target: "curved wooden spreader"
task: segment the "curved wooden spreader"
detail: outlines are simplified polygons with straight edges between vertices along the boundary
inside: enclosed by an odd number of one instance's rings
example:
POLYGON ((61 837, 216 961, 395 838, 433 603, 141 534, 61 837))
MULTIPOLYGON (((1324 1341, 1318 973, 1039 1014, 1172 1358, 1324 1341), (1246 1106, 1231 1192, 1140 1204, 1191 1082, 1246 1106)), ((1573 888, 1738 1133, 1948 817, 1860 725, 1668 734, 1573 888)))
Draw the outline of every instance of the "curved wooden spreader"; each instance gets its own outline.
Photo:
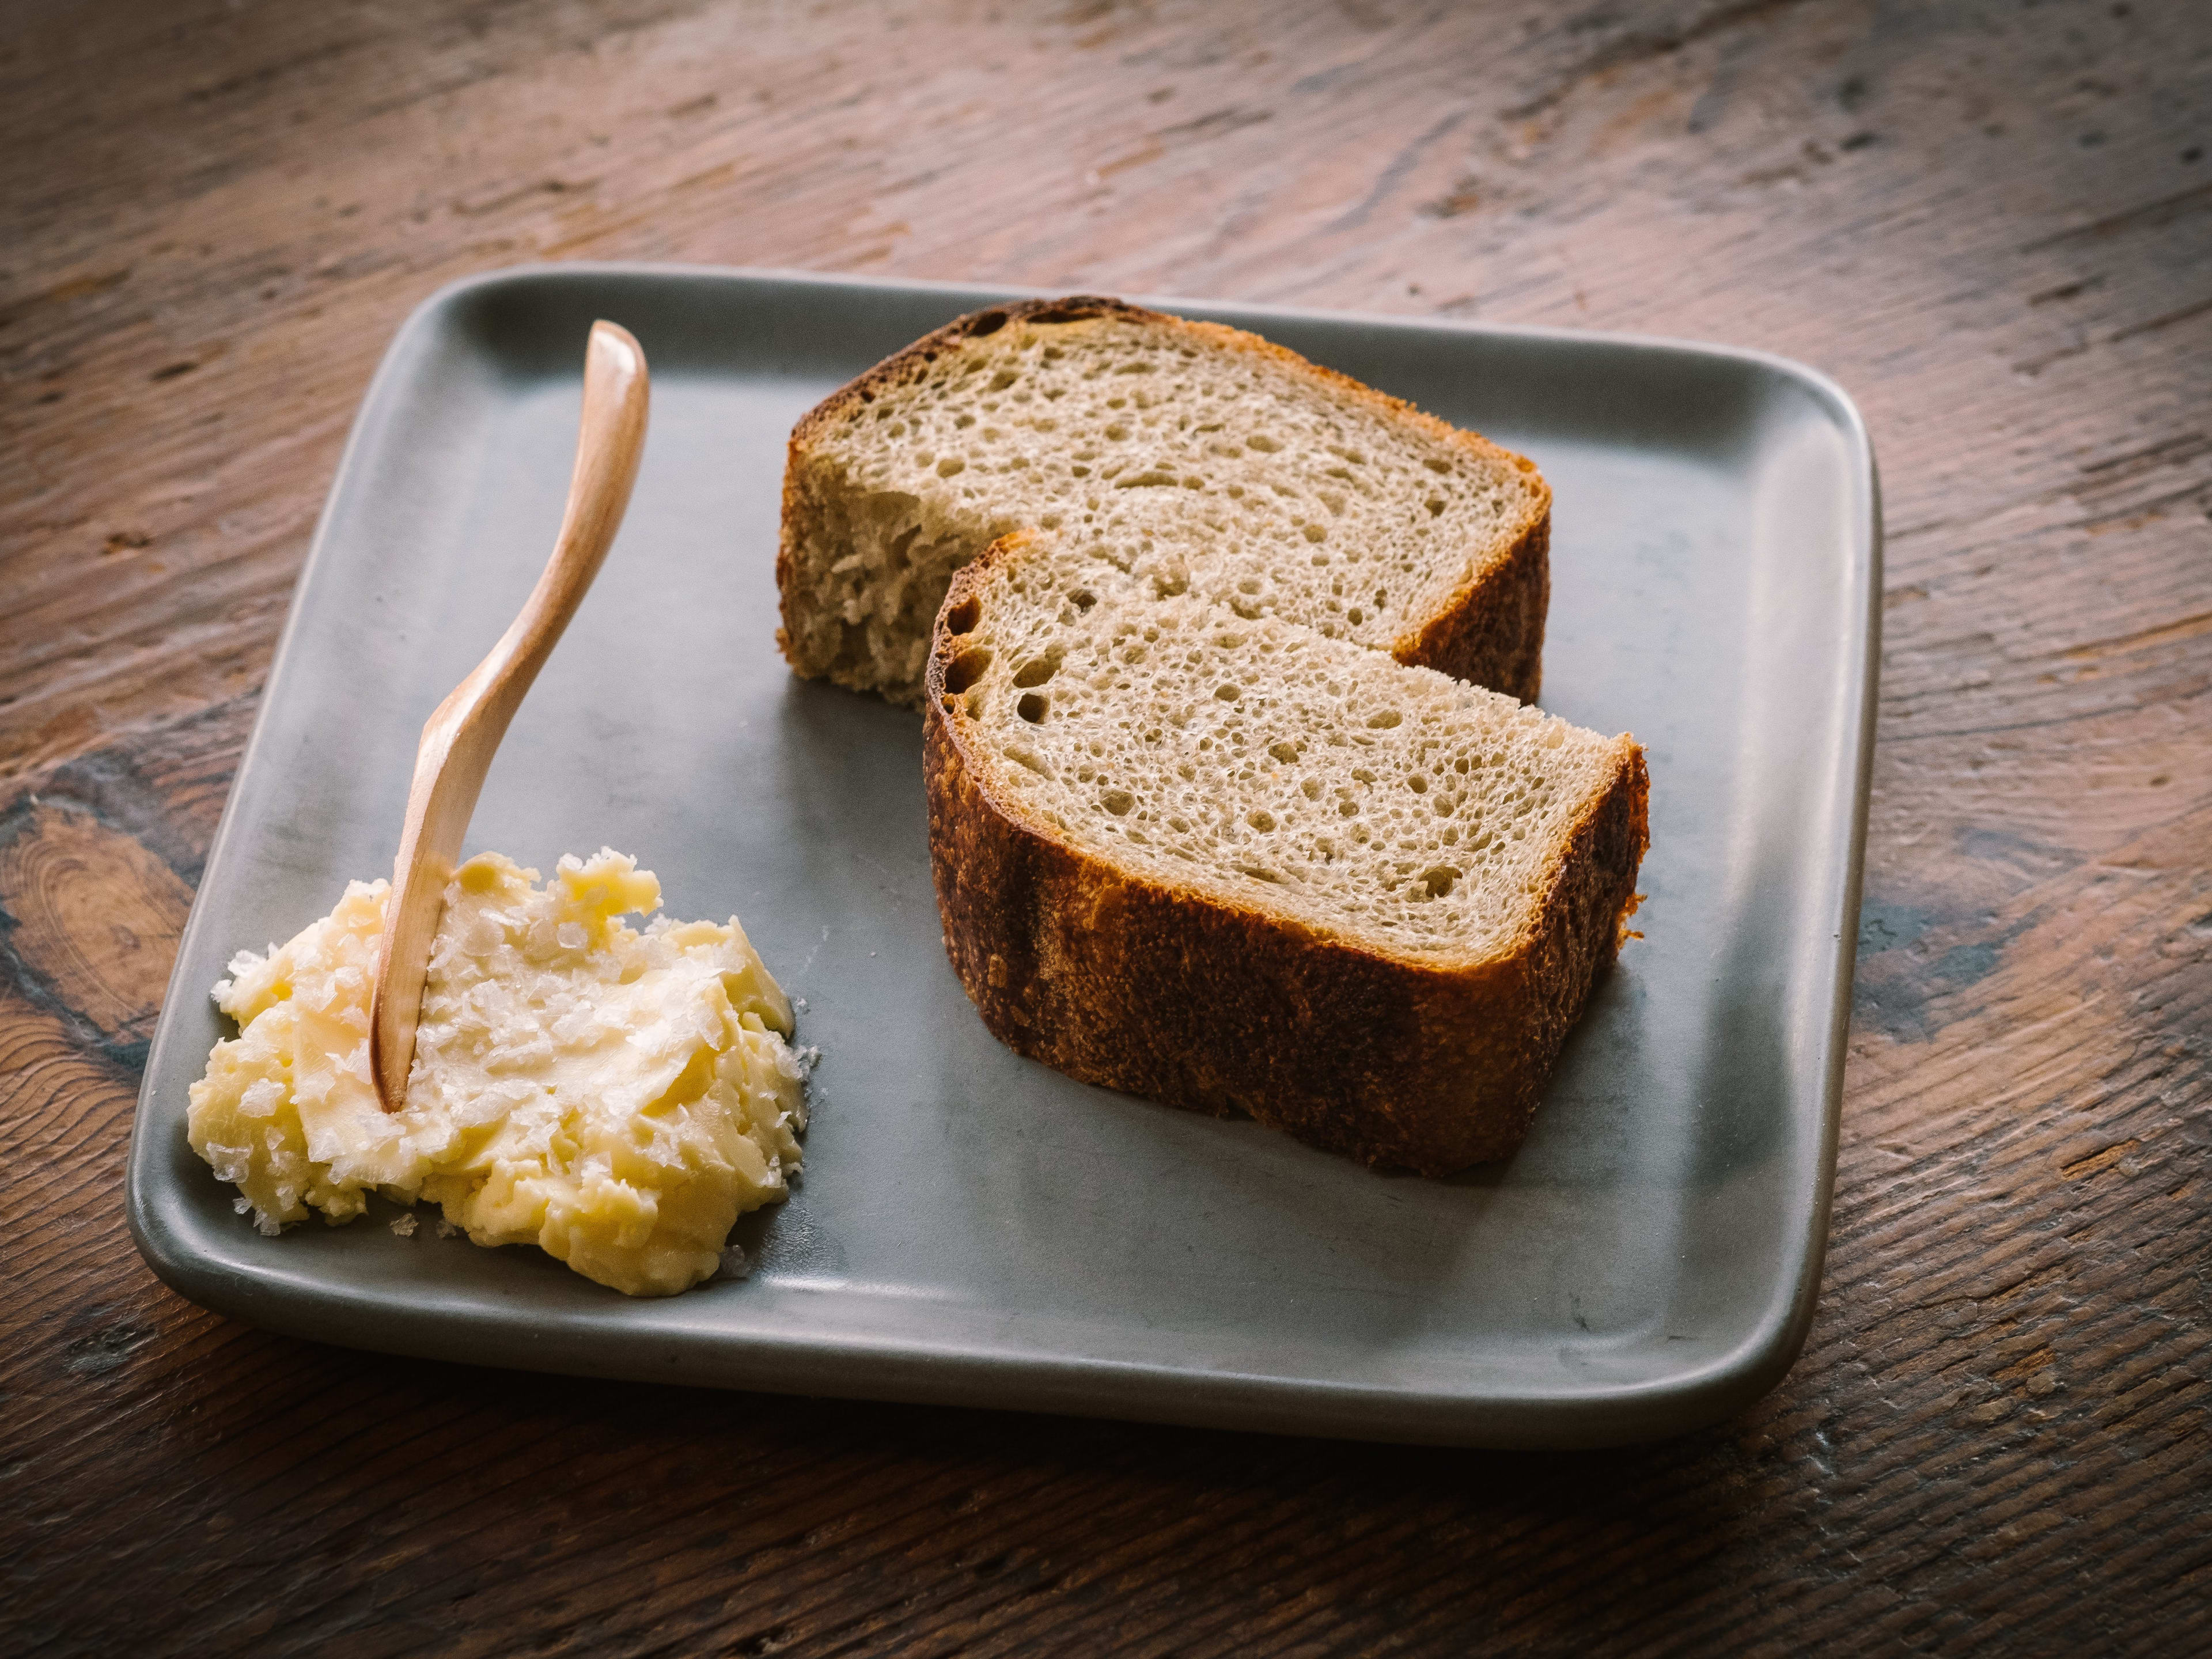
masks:
POLYGON ((624 515, 641 455, 649 402, 648 371, 641 348, 627 329, 602 319, 593 324, 587 343, 578 451, 565 512, 552 556, 517 617, 490 652, 439 706, 422 730, 382 934, 371 1012, 371 1059, 377 1093, 388 1113, 404 1106, 425 987, 428 957, 467 826, 489 766, 507 725, 599 571, 624 515))

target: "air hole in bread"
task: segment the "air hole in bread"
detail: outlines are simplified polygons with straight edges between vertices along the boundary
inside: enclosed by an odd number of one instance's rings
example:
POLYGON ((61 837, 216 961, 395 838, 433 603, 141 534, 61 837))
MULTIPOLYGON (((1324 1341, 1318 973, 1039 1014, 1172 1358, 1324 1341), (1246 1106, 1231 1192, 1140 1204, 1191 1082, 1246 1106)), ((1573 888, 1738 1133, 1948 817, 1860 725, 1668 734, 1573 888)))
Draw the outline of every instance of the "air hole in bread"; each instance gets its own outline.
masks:
POLYGON ((1046 717, 1048 707, 1048 699, 1045 695, 1036 692, 1028 692, 1018 699, 1016 711, 1019 718, 1033 726, 1042 724, 1046 717))
POLYGON ((1282 447, 1279 441, 1264 434, 1255 434, 1247 437, 1246 443, 1250 449, 1264 453, 1278 452, 1282 447))
POLYGON ((966 691, 978 681, 987 671, 994 659, 994 653, 988 647, 976 647, 964 652, 948 665, 945 672, 944 684, 947 692, 956 695, 966 691))
POLYGON ((1104 791, 1100 799, 1101 804, 1108 812, 1117 817, 1127 815, 1134 805, 1134 797, 1127 790, 1115 788, 1104 791))
POLYGON ((910 565, 912 550, 921 528, 918 524, 895 537, 884 549, 884 567, 894 573, 907 568, 910 565))
POLYGON ((1053 677, 1063 659, 1064 652, 1061 647, 1055 645, 1039 656, 1024 662, 1015 673, 1013 683, 1017 687, 1026 690, 1044 684, 1053 677))

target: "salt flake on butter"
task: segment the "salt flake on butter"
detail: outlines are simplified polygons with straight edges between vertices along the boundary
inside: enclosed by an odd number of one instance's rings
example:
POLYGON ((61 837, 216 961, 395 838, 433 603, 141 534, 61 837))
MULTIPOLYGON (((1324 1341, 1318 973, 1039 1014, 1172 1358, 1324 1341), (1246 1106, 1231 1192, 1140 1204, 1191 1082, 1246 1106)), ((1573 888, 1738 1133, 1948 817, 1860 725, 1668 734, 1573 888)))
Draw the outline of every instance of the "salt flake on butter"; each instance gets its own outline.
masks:
POLYGON ((333 912, 264 956, 241 951, 214 995, 241 1031, 211 1051, 207 1075, 190 1091, 189 1140, 271 1234, 318 1210, 333 1224, 359 1215, 371 1190, 404 1203, 427 1198, 479 1244, 536 1243, 596 1281, 634 1295, 672 1294, 717 1273, 735 1217, 786 1195, 805 1121, 805 1064, 788 1047, 792 1008, 738 926, 653 919, 641 933, 622 918, 659 909, 659 884, 631 859, 606 848, 590 860, 562 858, 550 883, 497 854, 479 854, 455 872, 433 951, 405 1109, 385 1114, 369 1079, 368 1004, 388 884, 352 884, 333 912))

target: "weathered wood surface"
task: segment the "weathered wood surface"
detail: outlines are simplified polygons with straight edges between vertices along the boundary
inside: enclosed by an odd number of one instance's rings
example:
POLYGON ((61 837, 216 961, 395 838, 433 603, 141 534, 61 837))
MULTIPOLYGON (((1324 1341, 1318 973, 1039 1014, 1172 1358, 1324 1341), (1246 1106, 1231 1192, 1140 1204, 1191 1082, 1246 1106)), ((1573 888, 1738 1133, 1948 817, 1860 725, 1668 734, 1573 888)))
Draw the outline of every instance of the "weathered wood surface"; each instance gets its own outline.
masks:
POLYGON ((208 1650, 934 1653, 2198 1652, 2212 1647, 2212 13, 2193 0, 1444 4, 757 6, 664 0, 298 5, 19 0, 0 19, 0 1649, 10 1653, 208 1650), (644 1389, 387 1361, 270 1336, 202 1313, 155 1283, 122 1228, 120 1164, 147 1029, 341 437, 377 356, 404 312, 441 281, 513 261, 620 256, 1213 295, 1712 337, 1809 359, 1861 398, 1885 463, 1889 544, 1880 738, 1833 1243, 1811 1345, 1778 1391, 1732 1424, 1675 1444, 1596 1456, 1443 1455, 1043 1419, 644 1389))

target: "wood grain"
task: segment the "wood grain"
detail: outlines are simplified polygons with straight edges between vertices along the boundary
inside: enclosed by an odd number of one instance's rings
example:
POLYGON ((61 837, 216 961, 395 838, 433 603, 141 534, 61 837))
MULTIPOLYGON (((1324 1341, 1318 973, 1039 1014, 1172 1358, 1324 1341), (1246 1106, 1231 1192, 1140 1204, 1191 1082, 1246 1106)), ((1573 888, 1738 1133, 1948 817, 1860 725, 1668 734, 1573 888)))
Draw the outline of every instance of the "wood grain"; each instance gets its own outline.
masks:
POLYGON ((108 1042, 143 1043, 150 1038, 193 893, 173 869, 137 840, 82 809, 33 799, 0 833, 0 912, 9 925, 8 949, 25 979, 54 988, 58 1006, 83 1018, 108 1042))
POLYGON ((25 0, 0 34, 0 1218, 11 1292, 0 1326, 0 1650, 709 1653, 2186 1653, 2212 1648, 2212 15, 2193 1, 1690 0, 1560 9, 1533 3, 722 4, 721 0, 406 0, 302 6, 25 0), (391 1361, 276 1338, 201 1313, 153 1281, 121 1228, 120 1169, 145 1027, 348 420, 392 328, 439 282, 505 263, 581 257, 684 259, 1221 297, 1707 337, 1810 360, 1861 400, 1884 464, 1889 559, 1879 743, 1833 1238, 1812 1342, 1778 1390, 1733 1423, 1674 1444, 1599 1456, 1452 1455, 1038 1419, 643 1389, 391 1361))

